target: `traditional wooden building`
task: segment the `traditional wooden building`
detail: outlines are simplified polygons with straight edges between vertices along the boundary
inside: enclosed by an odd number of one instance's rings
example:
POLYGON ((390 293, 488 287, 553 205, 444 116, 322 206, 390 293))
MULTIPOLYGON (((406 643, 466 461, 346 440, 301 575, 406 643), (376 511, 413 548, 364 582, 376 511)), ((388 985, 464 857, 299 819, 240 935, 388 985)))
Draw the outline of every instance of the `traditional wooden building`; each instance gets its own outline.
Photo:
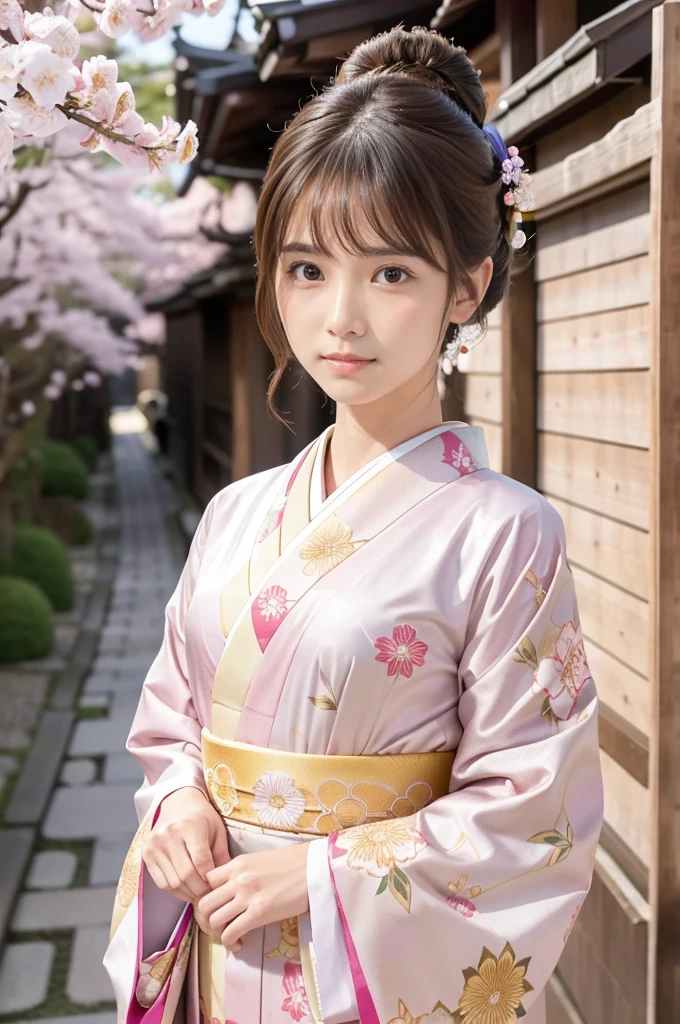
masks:
MULTIPOLYGON (((300 102, 333 75, 342 56, 359 41, 396 23, 433 25, 465 46, 482 73, 494 121, 508 144, 518 144, 532 173, 537 202, 529 253, 517 258, 509 297, 491 318, 488 335, 454 374, 446 412, 484 426, 493 466, 543 491, 564 518, 589 658, 602 700, 600 728, 607 817, 595 861, 593 886, 550 985, 548 1024, 664 1024, 680 1020, 680 772, 672 761, 680 736, 679 626, 680 538, 677 534, 680 410, 680 108, 680 1, 630 0, 619 5, 599 0, 446 0, 438 5, 417 0, 259 0, 262 33, 256 50, 201 65, 201 55, 184 46, 186 65, 179 76, 179 115, 196 119, 204 142, 193 173, 261 177, 273 139, 300 102)), ((193 460, 197 493, 204 499, 227 480, 284 460, 333 415, 313 386, 295 387, 297 435, 266 418, 263 394, 271 365, 252 314, 252 264, 247 274, 243 262, 229 272, 189 283, 171 316, 178 317, 168 352, 177 388, 193 389, 192 421, 187 423, 187 461, 193 460)))

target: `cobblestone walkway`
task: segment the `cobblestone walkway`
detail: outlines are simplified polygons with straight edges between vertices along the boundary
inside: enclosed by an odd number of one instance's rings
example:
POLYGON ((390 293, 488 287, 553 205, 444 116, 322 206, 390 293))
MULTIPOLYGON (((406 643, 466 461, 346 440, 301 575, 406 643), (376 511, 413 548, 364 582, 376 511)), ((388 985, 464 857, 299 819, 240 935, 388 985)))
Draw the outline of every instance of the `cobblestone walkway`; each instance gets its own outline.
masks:
POLYGON ((78 705, 90 716, 77 720, 60 776, 41 826, 39 852, 35 854, 15 910, 0 968, 0 1022, 39 1019, 57 1024, 115 1024, 113 994, 101 961, 106 947, 115 887, 123 859, 137 824, 132 797, 141 781, 141 771, 124 746, 146 672, 162 641, 164 608, 181 571, 181 547, 168 527, 174 499, 143 442, 142 425, 133 411, 114 414, 114 457, 120 515, 119 560, 111 600, 97 653, 78 705))

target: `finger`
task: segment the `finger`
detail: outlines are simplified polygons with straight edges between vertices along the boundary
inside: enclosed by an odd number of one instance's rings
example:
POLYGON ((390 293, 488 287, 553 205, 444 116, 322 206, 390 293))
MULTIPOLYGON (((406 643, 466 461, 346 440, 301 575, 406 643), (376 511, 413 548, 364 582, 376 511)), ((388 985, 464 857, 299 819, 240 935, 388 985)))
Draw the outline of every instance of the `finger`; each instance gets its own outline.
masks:
POLYGON ((206 881, 214 888, 226 882, 231 877, 231 860, 228 860, 206 873, 206 881))
POLYGON ((172 862, 181 884, 191 893, 192 900, 197 900, 210 891, 210 887, 197 870, 187 847, 183 845, 173 851, 172 862))
MULTIPOLYGON (((229 849, 227 828, 224 826, 217 829, 217 833, 212 845, 212 855, 215 866, 220 866, 226 864, 231 859, 229 849)), ((220 818, 220 823, 223 824, 220 818)))
POLYGON ((209 916, 211 931, 219 938, 226 927, 233 919, 246 910, 248 904, 246 898, 235 896, 224 902, 213 912, 209 916))
POLYGON ((210 891, 200 899, 199 903, 201 912, 207 916, 209 916, 234 897, 236 893, 236 888, 233 881, 229 881, 210 891))
POLYGON ((154 861, 148 860, 144 862, 151 879, 158 888, 165 891, 169 888, 167 880, 163 872, 154 861))
POLYGON ((250 931, 259 926, 256 915, 251 909, 247 908, 240 914, 222 931, 220 941, 226 948, 231 949, 250 931))
POLYGON ((192 902, 194 898, 191 893, 182 883, 170 859, 164 854, 158 853, 158 863, 167 881, 166 890, 177 898, 188 902, 192 902))
POLYGON ((188 854, 196 871, 201 878, 203 882, 207 884, 207 873, 215 868, 215 864, 209 841, 209 824, 203 817, 194 827, 187 831, 185 838, 185 843, 188 854))

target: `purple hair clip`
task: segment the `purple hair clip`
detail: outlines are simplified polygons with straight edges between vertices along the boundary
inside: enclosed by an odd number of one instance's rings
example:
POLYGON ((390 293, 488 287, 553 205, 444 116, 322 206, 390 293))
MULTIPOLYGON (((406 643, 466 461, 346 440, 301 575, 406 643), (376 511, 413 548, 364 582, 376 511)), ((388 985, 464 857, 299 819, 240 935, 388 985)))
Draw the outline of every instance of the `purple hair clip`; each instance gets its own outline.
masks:
POLYGON ((530 176, 524 168, 524 160, 520 157, 517 147, 513 146, 506 148, 505 143, 498 129, 493 124, 487 124, 483 128, 501 164, 502 170, 501 178, 504 184, 510 186, 503 196, 505 205, 512 209, 506 233, 509 242, 514 249, 520 249, 526 242, 526 236, 519 226, 522 222, 522 213, 529 212, 534 209, 534 196, 530 176))

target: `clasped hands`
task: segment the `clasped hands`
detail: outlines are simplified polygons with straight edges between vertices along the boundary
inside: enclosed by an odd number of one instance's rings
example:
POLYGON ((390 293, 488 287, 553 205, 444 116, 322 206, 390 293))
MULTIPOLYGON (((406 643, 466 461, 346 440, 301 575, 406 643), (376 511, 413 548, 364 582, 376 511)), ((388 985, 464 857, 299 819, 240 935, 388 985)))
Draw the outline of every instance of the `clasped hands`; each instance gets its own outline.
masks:
POLYGON ((304 842, 230 859, 225 826, 222 818, 199 789, 185 786, 164 799, 156 822, 144 846, 143 858, 154 884, 181 900, 192 902, 198 926, 233 953, 241 949, 243 936, 253 929, 305 913, 309 909, 306 871, 308 843, 304 842))

